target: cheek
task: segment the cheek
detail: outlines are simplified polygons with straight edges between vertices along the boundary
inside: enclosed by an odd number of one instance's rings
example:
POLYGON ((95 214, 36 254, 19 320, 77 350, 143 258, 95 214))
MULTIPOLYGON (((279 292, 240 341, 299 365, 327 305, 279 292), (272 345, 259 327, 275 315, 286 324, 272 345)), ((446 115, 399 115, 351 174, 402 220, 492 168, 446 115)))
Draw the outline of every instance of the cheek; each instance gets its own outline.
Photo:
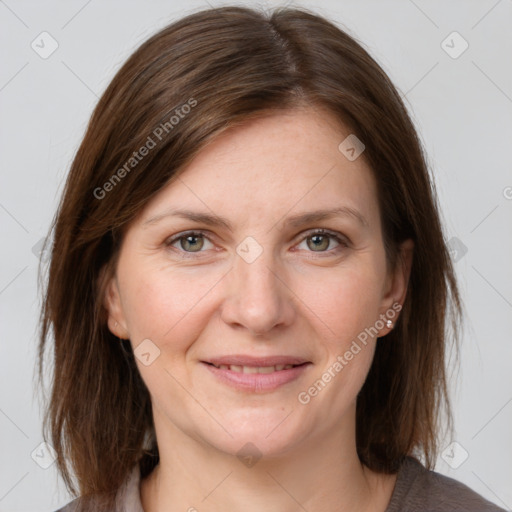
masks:
MULTIPOLYGON (((211 320, 211 291, 220 276, 178 271, 167 268, 152 268, 146 264, 143 271, 125 273, 123 306, 134 352, 142 341, 148 339, 155 344, 160 353, 148 367, 136 358, 138 369, 157 406, 164 408, 170 396, 186 401, 187 397, 179 383, 185 383, 189 380, 187 357, 194 344, 206 327, 207 322, 211 320)), ((135 270, 136 265, 126 266, 127 271, 131 268, 135 270)))
POLYGON ((316 333, 323 332, 322 339, 317 341, 317 349, 323 353, 321 362, 311 381, 307 383, 309 387, 302 390, 301 400, 307 400, 309 410, 326 428, 345 413, 356 400, 359 392, 364 383, 372 362, 377 338, 370 336, 366 330, 373 326, 378 318, 380 299, 378 283, 375 272, 367 271, 347 271, 331 274, 322 281, 318 282, 317 292, 310 295, 307 305, 314 314, 308 314, 315 326, 316 333))
POLYGON ((125 276, 128 278, 122 284, 124 291, 124 299, 123 306, 132 342, 135 347, 144 339, 149 338, 160 347, 173 352, 183 351, 194 337, 194 333, 199 333, 203 327, 202 322, 206 320, 204 309, 208 302, 208 295, 220 276, 208 274, 201 275, 191 272, 182 272, 169 268, 152 268, 146 264, 143 271, 136 271, 137 266, 133 265, 127 265, 125 276), (128 272, 131 267, 134 271, 128 272))
POLYGON ((339 350, 343 349, 346 343, 358 335, 362 330, 373 325, 378 318, 381 296, 381 290, 382 276, 378 267, 369 257, 368 260, 352 266, 342 266, 338 269, 331 269, 331 271, 316 275, 314 281, 304 277, 302 281, 302 287, 299 296, 307 297, 304 302, 310 311, 309 316, 317 319, 315 323, 325 325, 322 329, 327 339, 339 350))

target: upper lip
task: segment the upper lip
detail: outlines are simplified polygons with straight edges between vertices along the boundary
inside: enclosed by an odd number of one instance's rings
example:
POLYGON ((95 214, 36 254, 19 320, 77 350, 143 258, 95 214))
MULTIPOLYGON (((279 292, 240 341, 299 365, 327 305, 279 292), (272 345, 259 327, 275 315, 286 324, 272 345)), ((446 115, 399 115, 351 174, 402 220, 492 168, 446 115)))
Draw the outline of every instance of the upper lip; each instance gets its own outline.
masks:
POLYGON ((233 365, 255 367, 267 367, 279 365, 298 365, 311 362, 303 358, 299 357, 282 355, 278 356, 256 357, 247 355, 234 354, 236 355, 229 355, 216 357, 203 361, 217 366, 224 365, 233 365))

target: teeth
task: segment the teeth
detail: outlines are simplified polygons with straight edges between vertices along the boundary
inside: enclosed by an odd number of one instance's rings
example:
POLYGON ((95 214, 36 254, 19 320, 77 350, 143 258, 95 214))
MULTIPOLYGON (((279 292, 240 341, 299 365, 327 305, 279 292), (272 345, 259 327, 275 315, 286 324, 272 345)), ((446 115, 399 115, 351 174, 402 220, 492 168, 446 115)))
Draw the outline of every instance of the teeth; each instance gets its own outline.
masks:
POLYGON ((257 373, 261 374, 265 374, 272 373, 278 371, 290 369, 296 365, 286 364, 288 365, 279 365, 264 367, 253 367, 234 365, 226 365, 222 364, 218 366, 217 365, 213 365, 222 370, 229 370, 240 373, 251 374, 257 373))

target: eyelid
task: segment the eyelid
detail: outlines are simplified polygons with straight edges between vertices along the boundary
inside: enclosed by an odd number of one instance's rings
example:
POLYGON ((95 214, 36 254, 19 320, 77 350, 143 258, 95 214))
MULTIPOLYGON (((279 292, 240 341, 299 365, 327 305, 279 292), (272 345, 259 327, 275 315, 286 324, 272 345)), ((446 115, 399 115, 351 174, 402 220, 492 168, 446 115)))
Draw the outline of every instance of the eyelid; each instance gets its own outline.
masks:
POLYGON ((335 247, 324 251, 306 251, 307 255, 306 258, 313 259, 325 258, 334 256, 338 256, 345 250, 351 246, 351 242, 346 236, 341 233, 324 228, 315 228, 306 231, 300 234, 300 238, 292 250, 297 252, 296 246, 304 242, 306 239, 315 235, 320 235, 327 236, 331 239, 333 239, 339 244, 335 247))
POLYGON ((208 234, 210 232, 199 229, 195 230, 191 230, 180 232, 168 238, 164 241, 164 245, 169 248, 174 249, 183 257, 188 258, 195 258, 194 254, 198 254, 205 251, 189 252, 174 248, 171 247, 173 244, 183 238, 185 238, 188 236, 202 236, 213 244, 213 242, 208 234))
POLYGON ((328 235, 332 238, 336 239, 340 244, 344 244, 348 246, 350 242, 347 236, 343 235, 342 233, 324 228, 312 228, 314 229, 307 230, 299 235, 301 237, 300 240, 301 241, 308 237, 316 234, 323 235, 328 235))
MULTIPOLYGON (((326 251, 308 251, 314 254, 326 254, 330 255, 335 254, 340 247, 348 248, 350 244, 350 239, 341 233, 324 228, 313 228, 300 233, 297 237, 300 237, 295 245, 305 240, 309 237, 317 234, 322 235, 327 235, 338 242, 339 246, 333 249, 326 251)), ((164 242, 165 246, 169 247, 179 240, 188 236, 202 236, 212 243, 210 232, 205 230, 198 229, 180 232, 168 238, 164 242)), ((199 254, 206 251, 189 252, 181 250, 177 251, 186 257, 194 257, 193 254, 199 254)))

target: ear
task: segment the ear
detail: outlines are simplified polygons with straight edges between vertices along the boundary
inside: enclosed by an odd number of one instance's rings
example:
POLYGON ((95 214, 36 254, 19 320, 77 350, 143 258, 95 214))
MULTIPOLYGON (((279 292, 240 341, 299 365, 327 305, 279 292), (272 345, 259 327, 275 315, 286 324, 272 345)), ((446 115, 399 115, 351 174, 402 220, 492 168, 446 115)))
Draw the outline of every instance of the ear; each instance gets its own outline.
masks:
POLYGON ((108 267, 103 267, 100 273, 100 288, 103 292, 103 305, 107 312, 107 322, 110 332, 120 339, 129 339, 129 335, 122 306, 117 278, 115 274, 109 271, 108 267))
MULTIPOLYGON (((400 244, 397 264, 394 270, 390 269, 386 281, 381 307, 381 318, 384 320, 390 319, 395 324, 398 317, 398 313, 403 305, 406 296, 413 259, 414 243, 410 238, 400 244), (388 313, 393 312, 393 314, 388 313)), ((378 336, 383 336, 387 334, 392 330, 392 326, 390 327, 385 326, 380 332, 378 336)))

